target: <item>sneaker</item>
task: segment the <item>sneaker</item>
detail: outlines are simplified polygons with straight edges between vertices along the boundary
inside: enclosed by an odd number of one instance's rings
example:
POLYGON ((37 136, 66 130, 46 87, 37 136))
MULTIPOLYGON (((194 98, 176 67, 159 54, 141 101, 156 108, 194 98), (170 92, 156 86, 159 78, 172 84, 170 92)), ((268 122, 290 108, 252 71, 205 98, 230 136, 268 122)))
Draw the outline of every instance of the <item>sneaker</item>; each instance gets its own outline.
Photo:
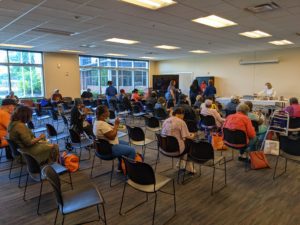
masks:
POLYGON ((187 169, 187 172, 191 175, 193 175, 197 173, 197 170, 194 168, 190 170, 187 169))

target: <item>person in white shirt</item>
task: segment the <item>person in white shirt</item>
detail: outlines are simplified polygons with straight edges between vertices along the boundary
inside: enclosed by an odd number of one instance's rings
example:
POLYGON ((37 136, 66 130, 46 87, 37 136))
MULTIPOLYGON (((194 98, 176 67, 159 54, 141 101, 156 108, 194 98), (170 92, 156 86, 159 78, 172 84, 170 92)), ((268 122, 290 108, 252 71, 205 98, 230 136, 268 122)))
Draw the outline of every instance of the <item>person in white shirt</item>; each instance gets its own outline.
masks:
POLYGON ((257 94, 260 96, 272 97, 272 98, 276 97, 276 92, 272 86, 271 83, 268 82, 265 84, 265 88, 257 94))
POLYGON ((221 117, 217 110, 212 108, 212 104, 213 104, 212 100, 206 99, 204 103, 204 106, 206 107, 201 107, 201 111, 200 113, 205 116, 209 115, 214 117, 216 124, 216 125, 218 128, 222 127, 223 123, 225 120, 225 119, 221 117))
POLYGON ((128 143, 124 141, 118 139, 117 132, 118 134, 118 129, 120 122, 119 118, 117 118, 116 117, 114 126, 113 126, 106 122, 107 118, 109 118, 109 111, 106 105, 100 105, 99 107, 98 105, 96 112, 96 116, 97 120, 95 122, 93 126, 93 132, 97 139, 103 139, 108 141, 112 145, 112 154, 117 157, 119 158, 119 164, 118 168, 121 169, 121 167, 120 160, 122 156, 125 156, 131 159, 135 159, 135 157, 136 153, 134 148, 128 145, 128 143))

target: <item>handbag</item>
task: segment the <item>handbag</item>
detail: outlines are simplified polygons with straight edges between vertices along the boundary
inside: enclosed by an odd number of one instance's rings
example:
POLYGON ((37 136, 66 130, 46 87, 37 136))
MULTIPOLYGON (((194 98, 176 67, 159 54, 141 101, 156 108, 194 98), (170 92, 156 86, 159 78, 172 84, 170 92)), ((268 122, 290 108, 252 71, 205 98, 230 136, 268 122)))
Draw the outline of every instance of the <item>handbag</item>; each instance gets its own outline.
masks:
POLYGON ((212 137, 211 142, 212 145, 214 150, 227 150, 227 146, 224 145, 223 139, 222 135, 221 135, 217 133, 212 133, 212 137))
POLYGON ((270 168, 269 164, 265 155, 263 151, 253 151, 249 153, 249 155, 251 162, 251 169, 257 169, 270 168))
POLYGON ((267 140, 266 139, 264 146, 264 154, 279 155, 279 141, 267 140))

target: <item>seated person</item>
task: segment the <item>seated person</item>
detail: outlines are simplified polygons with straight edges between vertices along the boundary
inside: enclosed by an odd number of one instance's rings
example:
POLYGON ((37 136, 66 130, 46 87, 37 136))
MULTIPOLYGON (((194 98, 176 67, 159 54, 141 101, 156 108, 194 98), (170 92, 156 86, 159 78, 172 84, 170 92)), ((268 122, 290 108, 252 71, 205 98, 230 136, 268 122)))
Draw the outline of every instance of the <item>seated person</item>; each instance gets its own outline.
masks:
POLYGON ((225 120, 226 119, 223 119, 220 115, 217 110, 212 108, 213 102, 211 100, 207 99, 206 101, 205 99, 204 105, 205 106, 201 107, 201 111, 200 114, 204 116, 208 116, 209 115, 214 117, 216 124, 217 127, 220 128, 221 128, 225 120))
POLYGON ((58 145, 49 143, 45 141, 45 134, 41 134, 40 136, 36 138, 30 129, 26 125, 32 118, 32 111, 29 107, 25 106, 19 106, 12 115, 11 122, 8 127, 9 139, 13 141, 21 150, 30 154, 34 156, 39 163, 52 162, 57 162, 59 154, 59 150, 58 145))
POLYGON ((2 101, 2 105, 0 109, 0 148, 5 148, 6 152, 6 158, 8 159, 12 159, 11 153, 9 147, 8 148, 8 143, 6 139, 7 133, 7 129, 11 119, 11 115, 14 111, 16 106, 17 105, 15 100, 11 99, 3 99, 2 101))
POLYGON ((81 94, 81 97, 83 101, 92 101, 93 99, 93 93, 92 93, 90 88, 89 88, 81 94))
POLYGON ((289 113, 290 118, 291 117, 298 118, 300 117, 300 106, 298 102, 298 99, 295 97, 293 97, 289 99, 290 106, 286 107, 284 110, 289 113))
POLYGON ((267 126, 263 124, 265 119, 262 113, 260 112, 253 112, 253 103, 250 101, 246 101, 244 102, 249 108, 248 116, 251 121, 257 121, 258 125, 258 131, 256 135, 258 138, 258 140, 263 141, 265 134, 267 130, 267 126))
POLYGON ((137 102, 141 100, 141 98, 138 92, 138 89, 135 89, 132 91, 131 100, 135 100, 133 101, 137 102))
POLYGON ((183 108, 184 112, 184 116, 185 120, 191 120, 196 121, 196 114, 192 107, 189 104, 188 100, 186 99, 189 97, 183 94, 181 94, 179 98, 179 99, 178 103, 176 107, 179 107, 183 108))
MULTIPOLYGON (((219 113, 219 109, 217 103, 215 102, 215 98, 213 97, 207 97, 209 98, 205 98, 205 100, 210 100, 212 101, 212 105, 211 108, 214 109, 216 109, 219 113)), ((205 101, 200 105, 200 112, 202 108, 205 108, 205 101)))
POLYGON ((117 135, 120 122, 119 118, 117 118, 116 117, 114 126, 110 125, 106 121, 109 117, 109 111, 106 105, 100 105, 97 107, 96 114, 96 120, 93 127, 93 132, 97 139, 103 139, 108 141, 112 146, 112 154, 117 157, 119 158, 119 162, 118 169, 121 170, 121 157, 124 156, 134 160, 135 158, 136 153, 134 148, 128 145, 128 143, 124 141, 118 139, 118 135, 117 135))
MULTIPOLYGON (((172 116, 165 120, 162 126, 162 129, 161 134, 164 135, 173 136, 177 139, 179 146, 180 153, 181 155, 185 155, 189 150, 189 146, 186 146, 185 142, 187 138, 188 139, 192 139, 194 138, 194 134, 190 133, 186 124, 184 120, 184 109, 180 107, 178 107, 173 111, 172 116)), ((190 172, 195 173, 196 171, 193 167, 192 163, 189 163, 188 167, 187 168, 190 172)))
POLYGON ((166 101, 164 97, 159 97, 156 104, 155 103, 154 109, 163 108, 166 112, 167 110, 166 105, 166 101))
POLYGON ((85 131, 88 136, 93 135, 92 127, 91 124, 90 124, 85 121, 86 117, 85 110, 85 106, 81 100, 82 99, 76 99, 73 107, 71 110, 70 127, 79 134, 81 134, 85 131))
POLYGON ((240 102, 239 99, 239 97, 237 96, 232 96, 230 102, 225 106, 226 116, 228 115, 226 114, 232 114, 236 112, 236 108, 240 102))
POLYGON ((10 91, 9 95, 6 96, 7 100, 8 99, 16 100, 14 101, 18 104, 19 103, 19 99, 14 93, 14 91, 10 91))
POLYGON ((157 95, 155 91, 152 91, 150 96, 148 99, 147 97, 146 104, 150 104, 154 106, 156 104, 157 100, 157 95))
POLYGON ((63 98, 59 91, 59 89, 55 89, 51 97, 51 103, 56 106, 58 103, 62 103, 63 102, 63 98))
POLYGON ((202 103, 204 103, 204 99, 201 95, 197 95, 196 100, 194 104, 194 108, 200 109, 198 108, 200 108, 202 103))
POLYGON ((122 102, 125 97, 127 97, 127 96, 124 89, 120 89, 120 93, 118 97, 118 101, 121 102, 122 102))
MULTIPOLYGON (((248 116, 249 110, 250 110, 248 106, 244 103, 240 103, 237 108, 236 111, 238 111, 234 114, 229 115, 226 119, 224 123, 223 128, 227 128, 231 130, 239 130, 244 131, 247 137, 247 143, 249 146, 253 146, 256 140, 255 139, 256 135, 254 127, 252 125, 251 121, 248 116), (251 139, 251 141, 248 140, 251 139)), ((239 160, 246 160, 246 156, 244 154, 245 150, 240 150, 239 160)))

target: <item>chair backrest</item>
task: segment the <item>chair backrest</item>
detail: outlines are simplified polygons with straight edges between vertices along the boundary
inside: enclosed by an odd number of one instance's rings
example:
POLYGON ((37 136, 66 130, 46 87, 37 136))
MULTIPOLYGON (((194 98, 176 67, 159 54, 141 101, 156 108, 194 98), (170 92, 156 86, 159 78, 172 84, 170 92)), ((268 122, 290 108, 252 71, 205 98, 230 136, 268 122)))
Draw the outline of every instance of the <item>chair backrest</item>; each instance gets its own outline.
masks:
POLYGON ((300 128, 300 117, 290 117, 289 120, 289 128, 294 128, 292 129, 299 128, 300 128))
POLYGON ((81 139, 80 134, 79 134, 75 131, 73 129, 69 129, 70 138, 72 143, 81 143, 81 139))
POLYGON ((59 176, 56 172, 52 167, 48 165, 49 166, 45 166, 42 171, 43 176, 47 179, 53 188, 55 193, 57 204, 61 207, 63 207, 63 200, 61 190, 61 185, 60 181, 59 176))
POLYGON ((109 110, 110 113, 109 118, 110 119, 115 119, 116 118, 115 111, 113 110, 109 110))
POLYGON ((57 132, 55 128, 50 124, 46 124, 46 128, 47 130, 48 136, 53 137, 53 136, 57 136, 57 132))
POLYGON ((151 166, 145 163, 141 162, 137 162, 124 157, 123 158, 125 162, 127 177, 133 181, 134 182, 143 185, 151 185, 151 184, 155 185, 156 181, 154 172, 151 166))
POLYGON ((168 117, 168 115, 164 109, 162 108, 156 108, 158 109, 154 109, 154 116, 161 119, 164 119, 168 117))
POLYGON ((112 145, 106 140, 102 139, 98 139, 94 141, 95 149, 96 153, 100 156, 111 156, 112 154, 112 145))
POLYGON ((9 147, 11 151, 13 157, 15 158, 20 155, 20 151, 19 153, 18 148, 16 144, 11 140, 7 139, 7 141, 9 145, 9 147))
POLYGON ((144 141, 145 139, 145 135, 143 130, 141 129, 143 128, 137 127, 131 127, 127 125, 126 125, 128 133, 130 139, 134 141, 144 141))
POLYGON ((140 113, 141 110, 140 109, 139 105, 135 104, 133 106, 133 113, 140 113))
MULTIPOLYGON (((294 137, 294 138, 291 136, 286 136, 280 135, 279 137, 280 145, 280 149, 284 152, 286 153, 294 156, 300 156, 299 145, 300 147, 300 137, 298 136, 294 137)), ((300 157, 299 157, 299 161, 300 161, 300 157)))
POLYGON ((193 120, 184 120, 188 128, 189 132, 190 132, 194 133, 198 131, 197 122, 193 120))
POLYGON ((49 110, 49 114, 51 115, 53 120, 57 121, 58 119, 58 113, 54 110, 49 110))
POLYGON ((171 153, 180 152, 180 149, 178 141, 176 138, 177 137, 169 136, 164 136, 158 133, 156 133, 157 141, 159 150, 163 150, 164 152, 171 153))
POLYGON ((246 146, 247 144, 247 137, 245 132, 240 130, 231 130, 227 128, 223 128, 224 142, 226 144, 230 146, 231 145, 242 145, 246 146))
POLYGON ((188 154, 191 159, 199 163, 204 163, 209 160, 214 159, 214 150, 211 144, 207 142, 201 141, 199 142, 191 142, 190 149, 188 154))
POLYGON ((212 126, 216 126, 215 118, 211 115, 204 115, 200 114, 202 125, 209 127, 212 126))
POLYGON ((146 102, 146 110, 149 112, 153 112, 154 108, 154 104, 148 102, 147 104, 146 102))
POLYGON ((257 132, 259 131, 259 126, 258 121, 254 120, 251 120, 252 125, 254 128, 256 133, 257 132))
POLYGON ((26 162, 27 166, 27 170, 30 176, 35 180, 39 180, 40 178, 41 169, 40 166, 39 162, 30 154, 26 152, 20 151, 22 155, 26 162))
POLYGON ((35 129, 34 125, 32 121, 28 121, 30 122, 27 122, 27 127, 32 130, 33 129, 35 129))
POLYGON ((145 117, 146 121, 146 125, 151 128, 156 128, 160 127, 160 125, 159 120, 155 117, 149 117, 151 118, 145 117))

